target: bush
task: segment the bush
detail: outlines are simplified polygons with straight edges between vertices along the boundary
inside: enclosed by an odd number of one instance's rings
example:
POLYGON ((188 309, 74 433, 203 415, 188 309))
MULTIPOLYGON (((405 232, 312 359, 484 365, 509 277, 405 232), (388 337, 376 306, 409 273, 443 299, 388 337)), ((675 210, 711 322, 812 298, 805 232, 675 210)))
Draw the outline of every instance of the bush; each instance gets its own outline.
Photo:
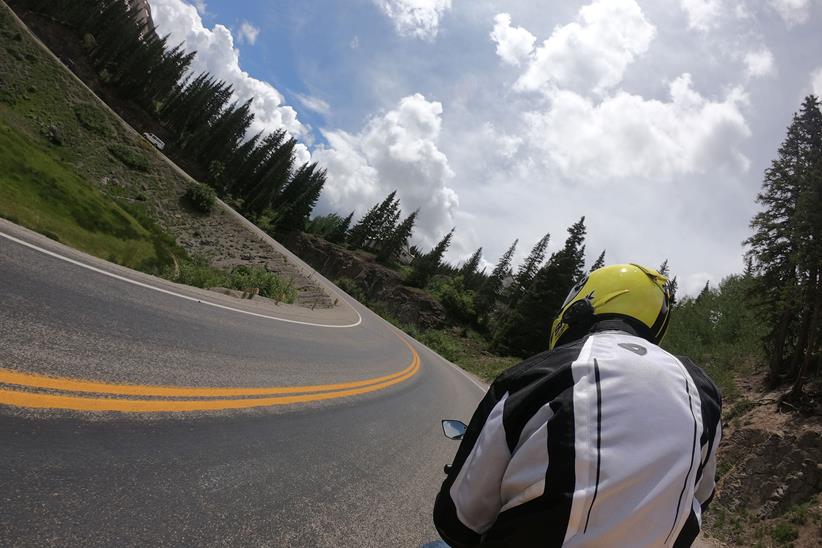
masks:
POLYGON ((150 166, 149 162, 143 154, 136 148, 119 144, 115 144, 108 147, 111 154, 129 168, 139 171, 148 172, 150 166))
POLYGON ((212 188, 206 185, 198 183, 194 183, 188 187, 185 196, 195 210, 206 214, 212 211, 216 202, 216 193, 212 188))
POLYGON ((443 306, 448 314, 456 321, 466 323, 476 323, 477 316, 475 304, 475 300, 476 296, 475 292, 466 288, 462 276, 451 277, 449 276, 442 276, 434 279, 432 283, 431 292, 443 306))
POLYGON ((268 271, 260 267, 250 267, 241 265, 234 268, 229 274, 228 279, 229 287, 246 292, 250 292, 255 289, 259 289, 259 295, 281 302, 293 303, 296 298, 296 291, 290 281, 286 281, 276 274, 268 271))
POLYGON ((201 288, 220 287, 224 287, 228 285, 228 277, 227 272, 211 267, 205 259, 201 257, 194 257, 193 259, 179 262, 179 272, 175 275, 169 275, 165 276, 176 282, 201 288))
POLYGON ((771 532, 772 539, 778 544, 786 544, 795 540, 799 537, 799 532, 794 526, 788 523, 781 522, 774 526, 771 532))

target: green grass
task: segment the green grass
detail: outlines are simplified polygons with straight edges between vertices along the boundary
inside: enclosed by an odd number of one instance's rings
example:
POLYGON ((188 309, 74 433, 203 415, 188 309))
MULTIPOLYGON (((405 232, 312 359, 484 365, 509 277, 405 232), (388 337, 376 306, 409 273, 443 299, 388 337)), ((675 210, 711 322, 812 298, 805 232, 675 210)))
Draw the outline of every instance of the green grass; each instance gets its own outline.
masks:
POLYGON ((128 267, 150 272, 158 272, 173 262, 172 255, 176 250, 172 240, 147 218, 115 202, 87 183, 57 159, 47 145, 32 142, 21 133, 7 126, 0 126, 0 216, 39 232, 74 248, 128 267))
POLYGON ((257 289, 259 295, 279 302, 292 303, 296 300, 297 293, 295 289, 290 283, 279 276, 260 267, 238 266, 229 271, 220 269, 210 266, 205 258, 197 257, 179 262, 178 273, 166 272, 165 276, 175 282, 202 288, 224 287, 254 294, 257 289))
POLYGON ((39 232, 55 240, 98 257, 132 268, 154 274, 165 271, 185 254, 154 221, 147 210, 156 210, 156 201, 177 199, 174 180, 160 162, 148 156, 149 146, 125 130, 94 97, 48 56, 11 18, 5 6, 0 6, 0 216, 39 232), (52 127, 60 134, 60 145, 51 144, 46 136, 52 127), (142 199, 147 205, 137 205, 142 199))
POLYGON ((134 147, 116 143, 109 146, 108 148, 112 155, 120 161, 126 166, 137 171, 148 172, 150 168, 150 164, 144 154, 134 147))

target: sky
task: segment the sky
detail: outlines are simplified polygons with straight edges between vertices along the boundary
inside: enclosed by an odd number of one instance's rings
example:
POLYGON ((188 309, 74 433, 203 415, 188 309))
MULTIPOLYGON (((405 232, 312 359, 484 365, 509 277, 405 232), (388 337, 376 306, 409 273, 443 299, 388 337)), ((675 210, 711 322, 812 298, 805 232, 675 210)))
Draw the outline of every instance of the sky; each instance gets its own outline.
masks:
POLYGON ((774 158, 792 117, 807 94, 822 95, 822 0, 603 0, 554 2, 469 0, 245 0, 149 0, 158 32, 198 53, 192 70, 207 70, 233 84, 239 99, 254 98, 254 133, 284 128, 299 141, 298 162, 316 161, 328 171, 328 179, 315 213, 361 214, 396 188, 405 214, 420 208, 413 242, 425 250, 456 226, 448 260, 459 263, 481 245, 485 264, 491 267, 515 239, 519 241, 517 263, 546 232, 551 234, 549 252, 562 247, 569 225, 586 216, 588 265, 605 249, 607 263, 637 262, 655 267, 667 258, 682 292, 692 294, 743 268, 743 250, 764 172, 774 158))

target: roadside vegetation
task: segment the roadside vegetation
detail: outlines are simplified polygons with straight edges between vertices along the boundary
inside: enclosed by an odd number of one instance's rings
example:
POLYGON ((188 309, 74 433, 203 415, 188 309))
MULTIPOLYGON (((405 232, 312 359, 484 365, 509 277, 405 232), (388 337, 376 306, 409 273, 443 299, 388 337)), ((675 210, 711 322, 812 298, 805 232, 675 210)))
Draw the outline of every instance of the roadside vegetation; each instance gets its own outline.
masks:
POLYGON ((278 302, 291 303, 295 301, 297 293, 290 282, 284 281, 281 277, 258 266, 252 267, 241 265, 237 266, 230 270, 220 269, 211 266, 206 258, 197 257, 181 261, 175 271, 165 271, 165 276, 175 282, 202 288, 227 288, 242 291, 246 299, 258 295, 269 298, 278 302))

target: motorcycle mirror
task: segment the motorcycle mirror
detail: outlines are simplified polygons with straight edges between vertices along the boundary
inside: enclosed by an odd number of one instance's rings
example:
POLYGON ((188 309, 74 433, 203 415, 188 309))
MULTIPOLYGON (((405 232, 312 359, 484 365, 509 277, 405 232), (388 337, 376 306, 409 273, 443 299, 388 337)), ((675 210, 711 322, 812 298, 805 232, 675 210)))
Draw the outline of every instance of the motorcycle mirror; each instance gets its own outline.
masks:
POLYGON ((447 419, 442 421, 442 427, 444 435, 448 438, 454 440, 461 440, 465 433, 467 426, 462 422, 458 420, 453 420, 447 419))

